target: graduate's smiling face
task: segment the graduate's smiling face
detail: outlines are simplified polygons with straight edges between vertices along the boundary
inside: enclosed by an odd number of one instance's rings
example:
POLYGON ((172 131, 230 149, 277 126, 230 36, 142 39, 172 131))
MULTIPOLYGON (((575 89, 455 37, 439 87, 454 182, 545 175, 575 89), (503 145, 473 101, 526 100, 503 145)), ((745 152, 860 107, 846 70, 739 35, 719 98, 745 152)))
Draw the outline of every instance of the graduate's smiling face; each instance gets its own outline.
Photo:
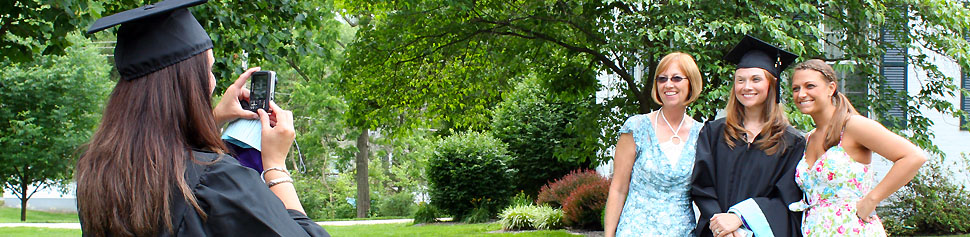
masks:
POLYGON ((822 73, 814 70, 806 69, 804 70, 795 70, 792 79, 792 84, 793 100, 801 113, 810 115, 824 110, 824 107, 832 105, 832 96, 837 88, 836 82, 828 82, 824 77, 822 73))
POLYGON ((734 86, 733 91, 737 100, 746 107, 751 107, 760 106, 764 104, 768 96, 770 85, 766 70, 759 68, 741 68, 736 70, 734 77, 734 86))
POLYGON ((205 52, 207 56, 207 58, 209 65, 209 73, 208 71, 210 82, 209 84, 210 88, 210 96, 213 93, 216 86, 216 80, 211 70, 214 63, 214 55, 211 49, 210 49, 205 52))
POLYGON ((688 97, 690 94, 690 87, 688 78, 681 68, 681 64, 674 60, 668 65, 667 69, 657 75, 655 81, 657 90, 657 94, 664 106, 684 106, 688 97))

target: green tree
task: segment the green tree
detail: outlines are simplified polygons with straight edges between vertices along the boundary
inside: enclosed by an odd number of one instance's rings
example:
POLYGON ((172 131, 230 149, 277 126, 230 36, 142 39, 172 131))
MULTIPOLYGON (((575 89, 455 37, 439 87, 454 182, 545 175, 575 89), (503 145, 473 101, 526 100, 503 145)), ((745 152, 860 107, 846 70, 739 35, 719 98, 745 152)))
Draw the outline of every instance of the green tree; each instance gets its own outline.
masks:
POLYGON ((37 190, 69 181, 71 177, 76 149, 91 135, 97 123, 102 102, 111 86, 108 76, 110 69, 104 57, 84 38, 75 33, 66 36, 73 45, 67 46, 65 56, 36 56, 34 63, 15 63, 0 66, 4 72, 0 77, 0 108, 7 112, 0 114, 0 146, 5 152, 0 158, 4 168, 5 188, 11 190, 21 201, 21 220, 25 222, 27 202, 37 190))
MULTIPOLYGON (((585 77, 539 77, 554 85, 570 85, 572 90, 558 91, 585 96, 596 90, 619 91, 620 95, 600 103, 601 144, 614 144, 621 121, 632 113, 645 113, 658 107, 649 98, 650 81, 636 78, 636 69, 643 69, 644 78, 650 78, 660 57, 672 51, 685 51, 694 56, 705 78, 705 93, 689 110, 699 119, 712 119, 718 109, 723 108, 734 66, 719 59, 746 33, 782 46, 806 59, 817 58, 835 62, 856 62, 854 69, 875 93, 857 107, 871 108, 872 116, 892 120, 887 111, 901 101, 908 113, 906 127, 893 127, 895 131, 922 131, 904 135, 926 150, 939 154, 939 149, 931 143, 932 132, 927 129, 934 123, 921 114, 920 109, 936 110, 946 115, 960 115, 958 109, 942 98, 960 93, 952 78, 946 77, 923 54, 913 53, 905 55, 916 69, 926 71, 928 76, 918 94, 912 96, 888 90, 880 83, 885 79, 879 72, 880 59, 889 48, 903 48, 913 52, 923 49, 939 52, 967 68, 970 48, 960 33, 970 26, 970 13, 961 3, 940 0, 828 1, 621 1, 592 0, 588 1, 446 1, 412 0, 387 2, 366 1, 338 2, 349 14, 373 20, 358 32, 358 40, 348 47, 345 69, 353 74, 345 78, 351 114, 368 118, 376 126, 394 127, 412 117, 449 122, 460 128, 478 129, 491 115, 489 111, 497 102, 501 94, 512 89, 508 79, 533 73, 596 75, 602 73, 621 82, 614 88, 598 88, 585 77), (824 52, 826 43, 846 52, 838 57, 828 57, 824 52), (830 42, 822 30, 838 33, 842 40, 830 42), (899 41, 884 41, 882 31, 899 41)), ((790 109, 797 126, 808 127, 810 120, 790 109)))
POLYGON ((589 115, 583 114, 585 107, 593 103, 592 98, 576 101, 566 100, 549 93, 536 82, 534 78, 528 78, 519 83, 495 109, 491 129, 494 136, 507 144, 510 155, 509 167, 518 171, 513 177, 516 182, 516 189, 525 191, 528 195, 537 196, 541 187, 550 181, 560 178, 575 169, 589 167, 588 162, 594 160, 596 149, 590 149, 582 143, 595 143, 598 129, 586 134, 579 133, 577 128, 590 125, 581 123, 581 118, 589 115))

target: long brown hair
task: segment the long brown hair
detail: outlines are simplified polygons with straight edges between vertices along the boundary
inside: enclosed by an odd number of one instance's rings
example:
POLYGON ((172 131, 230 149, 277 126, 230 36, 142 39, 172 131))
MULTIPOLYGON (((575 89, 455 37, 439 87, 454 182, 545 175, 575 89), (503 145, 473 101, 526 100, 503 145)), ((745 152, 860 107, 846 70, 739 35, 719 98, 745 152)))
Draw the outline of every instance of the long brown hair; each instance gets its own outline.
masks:
POLYGON ((163 227, 169 231, 173 230, 170 208, 178 192, 205 219, 205 215, 187 184, 184 176, 187 159, 192 158, 191 149, 206 149, 221 153, 227 149, 221 141, 211 108, 210 76, 211 70, 207 55, 203 52, 188 59, 142 77, 131 80, 119 80, 109 98, 99 127, 83 150, 76 167, 77 195, 80 217, 85 223, 83 231, 97 235, 134 236, 157 235, 163 227))
MULTIPOLYGON (((768 95, 764 104, 764 112, 761 117, 765 123, 760 134, 766 134, 763 138, 755 141, 755 144, 768 155, 772 155, 778 152, 783 152, 786 145, 782 138, 786 130, 790 125, 786 117, 782 106, 778 103, 773 103, 779 95, 776 86, 775 80, 779 80, 771 74, 763 70, 769 84, 768 95)), ((745 115, 744 105, 740 104, 736 96, 735 91, 732 87, 727 103, 726 112, 726 126, 723 136, 729 147, 734 148, 736 144, 734 141, 742 139, 742 134, 747 134, 743 126, 743 119, 745 115)))
POLYGON ((838 78, 833 68, 822 60, 816 59, 811 59, 797 65, 793 70, 812 70, 821 73, 826 82, 836 84, 836 89, 832 96, 832 103, 835 107, 835 111, 830 123, 824 132, 823 151, 828 150, 830 147, 838 145, 845 125, 851 116, 859 114, 844 93, 839 93, 838 88, 838 78))

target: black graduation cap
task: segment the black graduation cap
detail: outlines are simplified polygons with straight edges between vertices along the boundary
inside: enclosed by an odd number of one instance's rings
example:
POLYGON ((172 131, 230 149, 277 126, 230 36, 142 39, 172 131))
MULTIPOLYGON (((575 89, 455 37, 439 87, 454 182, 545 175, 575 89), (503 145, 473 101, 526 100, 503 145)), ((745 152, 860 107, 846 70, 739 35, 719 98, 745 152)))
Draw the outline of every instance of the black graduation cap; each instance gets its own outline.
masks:
POLYGON ((101 18, 88 28, 87 33, 91 34, 121 24, 117 33, 117 42, 114 53, 116 66, 123 80, 130 80, 141 77, 189 58, 214 47, 213 43, 206 32, 195 18, 186 8, 207 2, 207 0, 167 0, 155 4, 151 4, 101 18))
POLYGON ((737 68, 761 68, 766 70, 776 78, 776 88, 777 90, 776 103, 780 101, 780 74, 796 60, 798 56, 792 53, 779 48, 749 35, 746 35, 724 58, 724 60, 737 64, 737 68))

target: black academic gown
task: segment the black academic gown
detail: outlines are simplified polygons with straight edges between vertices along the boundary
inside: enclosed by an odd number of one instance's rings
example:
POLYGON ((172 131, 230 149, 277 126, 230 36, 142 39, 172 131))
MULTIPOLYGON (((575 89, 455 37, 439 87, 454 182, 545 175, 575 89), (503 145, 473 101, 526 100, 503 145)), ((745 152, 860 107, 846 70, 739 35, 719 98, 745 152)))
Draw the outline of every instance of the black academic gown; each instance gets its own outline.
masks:
MULTIPOLYGON (((286 209, 280 199, 273 194, 261 180, 257 172, 241 165, 235 158, 224 154, 220 159, 217 154, 204 152, 193 151, 193 156, 199 161, 213 164, 201 164, 187 160, 185 174, 187 183, 197 200, 199 205, 208 217, 204 221, 197 211, 183 199, 178 191, 173 193, 174 200, 170 209, 172 216, 172 222, 175 232, 161 231, 157 236, 330 236, 325 230, 299 211, 286 209)), ((104 233, 83 233, 84 236, 104 236, 104 233)))
POLYGON ((698 236, 713 236, 709 226, 709 220, 715 214, 728 212, 729 208, 750 198, 755 201, 769 224, 772 233, 776 236, 800 236, 801 217, 802 213, 789 212, 788 204, 801 200, 802 192, 795 182, 795 167, 802 157, 805 147, 805 141, 800 132, 789 125, 783 136, 784 151, 768 156, 753 143, 749 145, 745 141, 737 140, 733 149, 724 141, 725 118, 707 122, 700 133, 697 143, 695 164, 692 177, 691 195, 700 212, 700 216, 694 233, 698 236))

